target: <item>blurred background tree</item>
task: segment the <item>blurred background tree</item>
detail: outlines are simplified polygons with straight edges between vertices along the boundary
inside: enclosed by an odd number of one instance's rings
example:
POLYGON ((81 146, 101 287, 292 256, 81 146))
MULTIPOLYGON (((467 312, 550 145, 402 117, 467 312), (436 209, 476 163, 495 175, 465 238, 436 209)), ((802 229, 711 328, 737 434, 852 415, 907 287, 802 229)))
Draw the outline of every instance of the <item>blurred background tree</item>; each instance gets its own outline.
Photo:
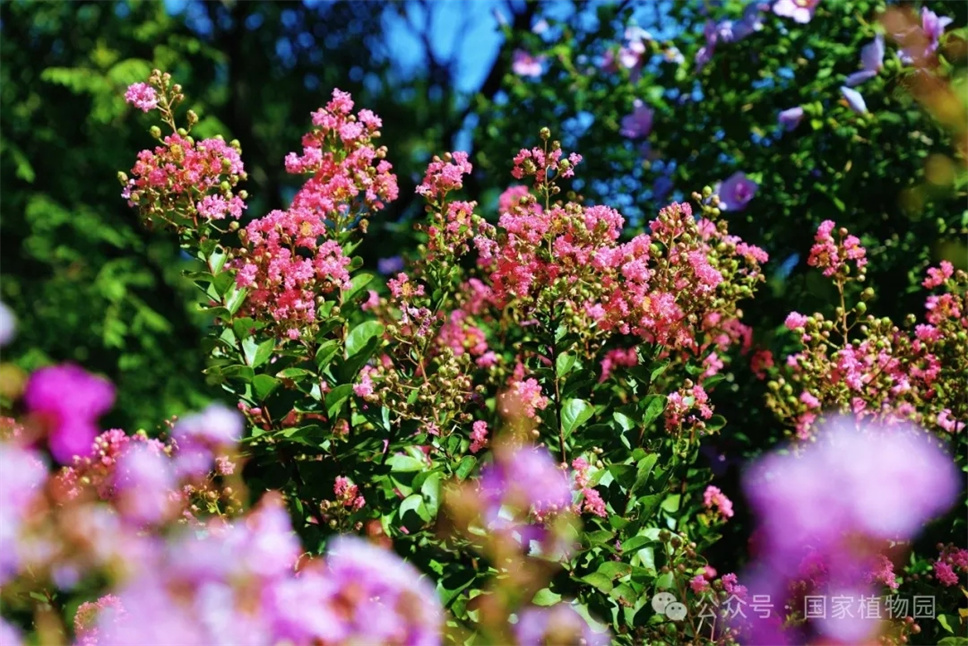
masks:
MULTIPOLYGON (((180 275, 185 263, 174 241, 148 233, 121 197, 116 171, 132 167, 135 153, 152 140, 131 123, 149 123, 120 99, 127 85, 146 78, 152 67, 167 70, 183 85, 201 119, 197 134, 240 139, 248 173, 249 217, 286 206, 300 180, 286 175, 282 162, 310 125, 309 114, 325 102, 334 87, 345 90, 384 118, 383 137, 400 178, 401 198, 373 228, 364 256, 372 263, 407 244, 410 229, 392 224, 415 210, 413 192, 431 155, 466 139, 470 92, 494 93, 510 55, 500 52, 501 38, 487 2, 470 11, 428 2, 108 2, 36 3, 17 0, 0 4, 0 43, 2 98, 0 181, 2 185, 2 297, 19 319, 18 337, 4 353, 26 372, 48 362, 76 361, 111 378, 119 387, 119 402, 107 422, 127 428, 153 428, 161 418, 197 407, 218 393, 204 384, 201 346, 204 322, 192 313, 190 288, 180 275)), ((505 11, 516 28, 527 29, 537 6, 518 3, 505 11)))

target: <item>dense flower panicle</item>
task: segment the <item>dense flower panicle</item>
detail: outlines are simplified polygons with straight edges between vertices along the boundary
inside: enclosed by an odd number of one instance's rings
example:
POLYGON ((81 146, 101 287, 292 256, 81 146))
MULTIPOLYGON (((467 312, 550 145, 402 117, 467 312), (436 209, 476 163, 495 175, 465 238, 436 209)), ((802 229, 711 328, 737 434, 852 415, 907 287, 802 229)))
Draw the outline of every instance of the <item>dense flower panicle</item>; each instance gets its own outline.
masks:
POLYGON ((291 339, 299 338, 303 331, 311 331, 316 323, 316 300, 319 296, 350 287, 350 276, 347 267, 351 261, 343 253, 338 241, 326 239, 327 225, 318 215, 304 209, 291 209, 287 211, 273 211, 263 218, 252 221, 240 234, 246 245, 245 254, 235 262, 237 285, 250 290, 242 309, 249 315, 273 323, 283 335, 291 339))
POLYGON ((331 102, 311 115, 314 129, 304 136, 302 142, 303 154, 289 153, 285 161, 287 171, 294 174, 311 174, 305 185, 296 195, 290 209, 305 209, 321 220, 325 219, 342 226, 348 226, 357 218, 384 208, 385 204, 396 199, 398 195, 397 178, 392 172, 392 165, 385 159, 386 147, 376 148, 372 141, 380 136, 381 119, 366 108, 352 115, 354 104, 350 95, 337 89, 333 91, 331 102))
POLYGON ((938 558, 933 562, 934 577, 942 586, 949 587, 957 586, 962 583, 968 573, 968 550, 956 546, 952 544, 942 545, 938 545, 939 553, 938 558))
POLYGON ((594 631, 587 623, 570 605, 560 603, 551 607, 544 608, 532 607, 522 611, 514 628, 515 637, 519 646, 541 646, 545 644, 581 644, 589 646, 605 646, 611 642, 611 637, 608 631, 594 631))
POLYGON ((808 265, 822 269, 825 276, 829 277, 836 276, 845 278, 852 273, 847 261, 854 261, 855 272, 861 276, 867 263, 866 250, 861 246, 858 238, 848 234, 846 230, 842 228, 838 230, 836 240, 832 232, 836 226, 833 221, 825 220, 819 227, 815 237, 815 243, 812 247, 808 259, 808 265))
POLYGON ((599 383, 605 382, 610 376, 615 367, 633 367, 638 364, 638 355, 635 347, 622 349, 620 348, 607 351, 601 362, 601 375, 599 379, 599 383))
POLYGON ((157 218, 178 228, 190 225, 196 228, 204 221, 221 220, 229 216, 238 220, 246 207, 242 193, 236 194, 234 189, 246 176, 237 145, 228 145, 221 137, 196 141, 192 138, 174 133, 163 138, 160 146, 139 153, 137 162, 131 171, 133 178, 126 180, 122 195, 132 207, 136 207, 149 222, 157 218))
POLYGON ((40 369, 33 373, 28 381, 24 395, 25 404, 32 414, 43 420, 47 429, 49 447, 54 458, 62 464, 70 464, 76 456, 87 456, 94 438, 98 435, 97 419, 113 406, 115 395, 114 387, 110 382, 90 374, 72 363, 40 369))
POLYGON ((125 101, 131 104, 145 112, 155 109, 158 105, 158 97, 155 89, 145 83, 135 83, 128 87, 125 94, 125 101))
POLYGON ((471 173, 473 169, 466 152, 457 151, 445 154, 443 159, 435 156, 429 165, 422 183, 417 186, 416 193, 425 197, 429 203, 442 203, 448 192, 461 189, 463 185, 463 176, 471 173))
POLYGON ((606 505, 600 493, 594 488, 590 486, 590 465, 582 456, 571 461, 574 474, 575 489, 580 497, 580 501, 573 507, 576 514, 586 512, 603 518, 607 517, 606 505))
POLYGON ((544 189, 549 180, 560 178, 568 178, 573 176, 575 166, 582 161, 582 156, 576 153, 571 153, 566 157, 561 149, 557 147, 553 148, 549 151, 538 147, 528 149, 521 149, 513 159, 512 176, 516 179, 522 179, 528 176, 534 177, 534 189, 539 190, 544 189))
POLYGON ((63 468, 57 475, 54 480, 58 496, 64 500, 72 500, 81 496, 85 487, 90 487, 101 500, 114 500, 117 494, 115 473, 121 456, 136 444, 150 445, 154 451, 170 453, 172 449, 161 442, 141 434, 128 435, 121 429, 111 429, 100 434, 94 439, 90 452, 84 457, 78 456, 70 465, 63 468))
POLYGON ((536 418, 538 410, 544 410, 549 405, 549 399, 542 394, 542 388, 536 379, 532 378, 525 379, 521 378, 515 378, 510 382, 508 391, 503 394, 500 404, 500 410, 506 417, 511 418, 522 416, 529 418, 536 418))

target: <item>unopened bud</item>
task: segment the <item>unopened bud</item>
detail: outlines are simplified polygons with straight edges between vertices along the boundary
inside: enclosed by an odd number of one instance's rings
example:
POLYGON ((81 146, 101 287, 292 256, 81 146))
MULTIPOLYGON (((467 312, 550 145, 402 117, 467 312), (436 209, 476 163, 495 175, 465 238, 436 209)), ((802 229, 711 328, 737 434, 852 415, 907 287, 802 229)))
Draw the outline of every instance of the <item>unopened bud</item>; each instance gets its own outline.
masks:
POLYGON ((156 139, 161 139, 161 129, 157 125, 153 125, 149 131, 152 137, 156 139))

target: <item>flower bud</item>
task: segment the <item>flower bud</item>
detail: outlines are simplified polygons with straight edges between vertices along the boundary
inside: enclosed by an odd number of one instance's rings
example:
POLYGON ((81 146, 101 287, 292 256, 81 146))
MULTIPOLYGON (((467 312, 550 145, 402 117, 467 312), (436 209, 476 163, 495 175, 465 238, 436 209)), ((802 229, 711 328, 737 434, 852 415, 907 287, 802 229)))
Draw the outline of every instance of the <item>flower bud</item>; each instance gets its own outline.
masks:
POLYGON ((149 131, 152 137, 156 139, 161 139, 161 129, 156 125, 152 125, 149 131))

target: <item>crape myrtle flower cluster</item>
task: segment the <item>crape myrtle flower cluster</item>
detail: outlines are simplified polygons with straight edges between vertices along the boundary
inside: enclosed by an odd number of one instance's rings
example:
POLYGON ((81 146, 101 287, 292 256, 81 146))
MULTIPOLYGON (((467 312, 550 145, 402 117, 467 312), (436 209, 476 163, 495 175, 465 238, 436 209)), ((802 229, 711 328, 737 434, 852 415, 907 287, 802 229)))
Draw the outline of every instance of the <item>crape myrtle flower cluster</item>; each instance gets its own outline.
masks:
POLYGON ((291 341, 316 330, 318 302, 326 295, 350 288, 349 260, 340 245, 339 234, 353 226, 366 230, 367 217, 398 196, 397 182, 390 163, 385 159, 386 149, 373 144, 379 136, 380 118, 365 108, 353 114, 353 101, 347 93, 335 90, 330 102, 312 115, 314 129, 303 137, 303 154, 290 153, 286 158, 286 171, 296 174, 310 174, 309 178, 285 211, 275 210, 249 224, 239 233, 244 246, 231 266, 237 270, 236 285, 249 291, 242 311, 258 321, 265 321, 291 341))
POLYGON ((140 152, 130 178, 122 172, 118 176, 124 188, 122 194, 131 206, 136 207, 149 225, 158 221, 179 231, 189 227, 197 230, 204 223, 229 219, 239 220, 245 207, 246 192, 236 190, 239 183, 246 179, 238 142, 227 143, 219 137, 197 141, 188 134, 199 118, 194 112, 188 111, 188 128, 177 128, 174 116, 175 109, 184 99, 180 85, 171 83, 171 75, 155 70, 147 82, 132 85, 126 94, 126 100, 145 111, 158 110, 164 123, 173 131, 165 136, 157 125, 151 128, 151 134, 161 144, 153 149, 140 152))
POLYGON ((947 261, 928 269, 923 287, 941 292, 926 297, 924 323, 909 315, 902 325, 867 313, 867 303, 874 295, 872 288, 864 288, 857 303, 848 306, 849 287, 861 283, 865 278, 866 252, 857 239, 841 228, 834 237, 834 224, 828 220, 820 226, 808 262, 834 280, 841 300, 832 320, 818 313, 807 316, 794 311, 786 318, 786 328, 798 335, 803 349, 786 358, 786 369, 769 382, 768 406, 781 418, 792 424, 797 438, 807 440, 813 436, 815 424, 823 419, 825 411, 836 410, 864 419, 912 422, 946 437, 962 433, 968 420, 968 407, 963 396, 964 376, 968 371, 968 275, 947 261))

